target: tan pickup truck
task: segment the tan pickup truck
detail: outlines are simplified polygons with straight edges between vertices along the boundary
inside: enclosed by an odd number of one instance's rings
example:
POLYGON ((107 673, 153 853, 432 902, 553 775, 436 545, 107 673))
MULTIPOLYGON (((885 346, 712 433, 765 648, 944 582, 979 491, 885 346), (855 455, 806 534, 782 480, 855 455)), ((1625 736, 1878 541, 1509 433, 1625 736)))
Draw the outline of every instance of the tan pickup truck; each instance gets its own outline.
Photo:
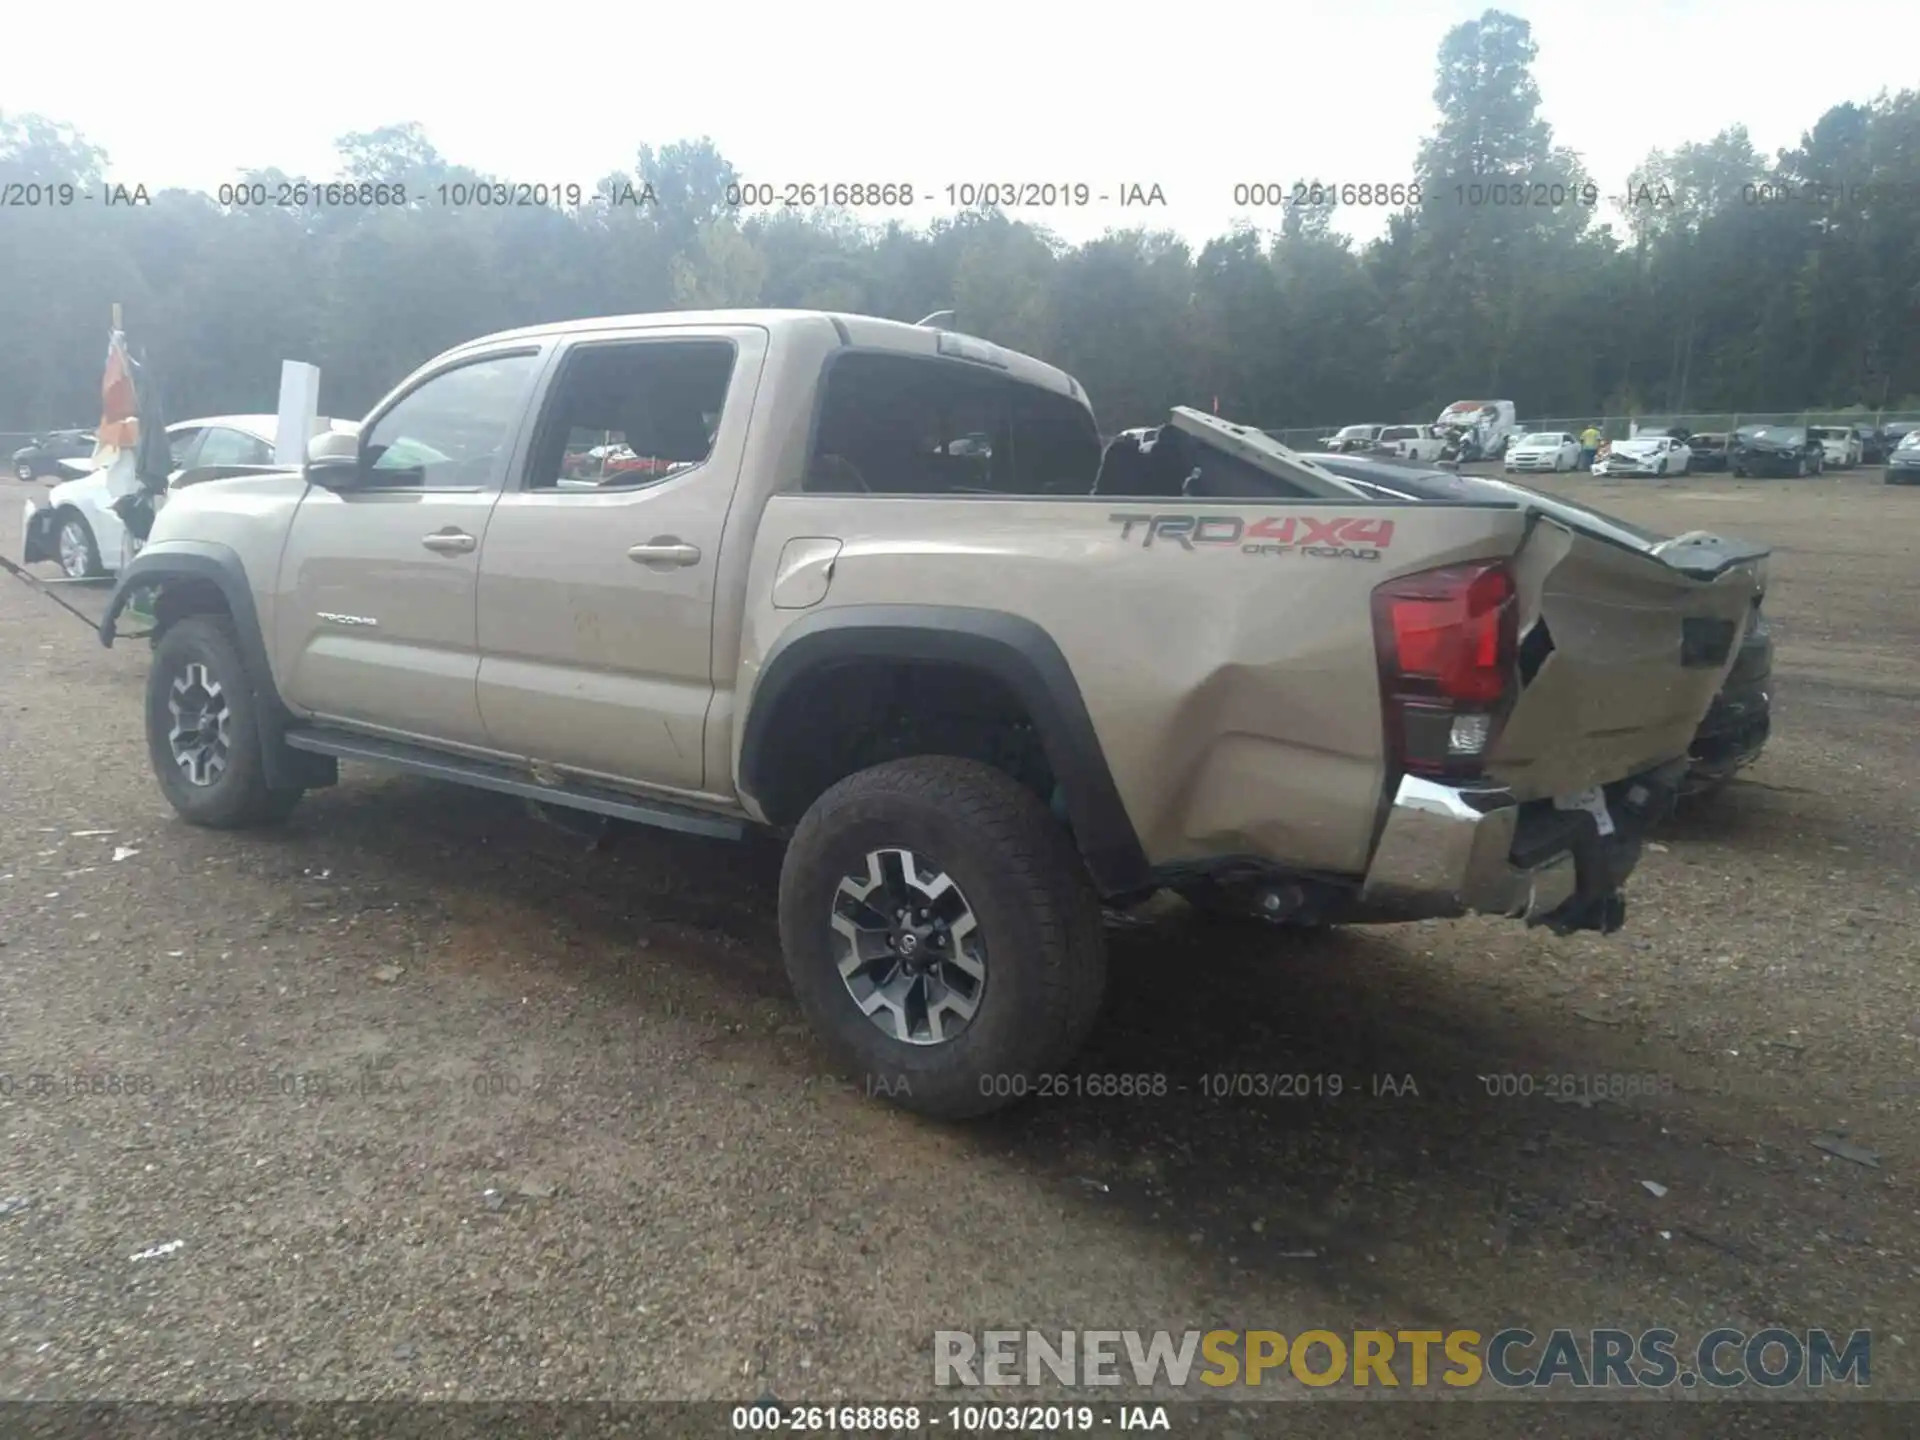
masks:
POLYGON ((1665 812, 1692 738, 1751 619, 1767 552, 1696 534, 1647 552, 1523 503, 1386 503, 1256 432, 1189 410, 1102 448, 1085 392, 1065 373, 969 336, 861 316, 744 310, 580 320, 486 337, 435 358, 299 471, 193 471, 179 478, 109 605, 101 639, 140 590, 158 618, 146 714, 152 762, 166 797, 189 822, 227 828, 278 821, 347 758, 483 787, 556 808, 715 836, 766 826, 787 837, 779 912, 786 962, 803 1010, 875 1093, 950 1118, 996 1109, 1069 1060, 1094 1024, 1104 985, 1103 911, 1167 889, 1259 923, 1350 923, 1490 912, 1564 931, 1617 928, 1642 833, 1665 812), (612 436, 650 464, 583 480, 566 457, 612 436))

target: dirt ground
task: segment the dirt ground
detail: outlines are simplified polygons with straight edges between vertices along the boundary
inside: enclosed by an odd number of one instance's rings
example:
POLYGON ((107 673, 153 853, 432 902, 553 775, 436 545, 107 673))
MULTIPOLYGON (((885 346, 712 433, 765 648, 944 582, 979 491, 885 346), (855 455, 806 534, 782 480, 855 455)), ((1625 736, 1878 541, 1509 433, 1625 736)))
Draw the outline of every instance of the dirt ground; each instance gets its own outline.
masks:
MULTIPOLYGON (((897 1113, 831 1072, 789 999, 775 941, 775 850, 648 835, 596 852, 495 797, 354 769, 273 835, 210 834, 178 823, 150 777, 139 718, 146 646, 103 648, 80 623, 5 574, 0 586, 0 1396, 56 1398, 484 1398, 891 1399, 930 1396, 936 1328, 1325 1329, 1627 1327, 1872 1330, 1874 1392, 1920 1397, 1920 1129, 1920 876, 1913 859, 1920 800, 1920 490, 1882 487, 1877 471, 1806 481, 1555 482, 1559 490, 1665 531, 1712 528, 1773 543, 1777 730, 1762 763, 1710 804, 1676 821, 1632 881, 1623 933, 1562 939, 1494 920, 1249 938, 1172 907, 1114 930, 1112 994, 1082 1070, 1168 1077, 1163 1098, 1050 1100, 965 1128, 897 1113), (1286 1074, 1341 1078, 1339 1097, 1210 1099, 1201 1076, 1286 1074), (1550 1101, 1548 1075, 1654 1077, 1648 1096, 1550 1101), (1490 1096, 1499 1076, 1528 1077, 1529 1095, 1490 1096)), ((0 544, 18 556, 22 484, 0 485, 0 544)), ((63 592, 97 614, 101 591, 63 592)))

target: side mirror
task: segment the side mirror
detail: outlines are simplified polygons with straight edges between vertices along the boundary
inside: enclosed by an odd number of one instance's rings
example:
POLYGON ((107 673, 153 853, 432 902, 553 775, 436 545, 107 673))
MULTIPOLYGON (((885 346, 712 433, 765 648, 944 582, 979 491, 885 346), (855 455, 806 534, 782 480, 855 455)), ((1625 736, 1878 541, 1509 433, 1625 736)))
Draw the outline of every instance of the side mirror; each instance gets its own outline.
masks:
POLYGON ((366 476, 356 453, 351 455, 328 455, 310 459, 302 471, 307 483, 339 493, 356 489, 364 484, 366 476))
POLYGON ((359 439, 357 434, 330 429, 314 436, 308 444, 307 457, 309 461, 344 457, 349 458, 358 456, 359 450, 359 439))

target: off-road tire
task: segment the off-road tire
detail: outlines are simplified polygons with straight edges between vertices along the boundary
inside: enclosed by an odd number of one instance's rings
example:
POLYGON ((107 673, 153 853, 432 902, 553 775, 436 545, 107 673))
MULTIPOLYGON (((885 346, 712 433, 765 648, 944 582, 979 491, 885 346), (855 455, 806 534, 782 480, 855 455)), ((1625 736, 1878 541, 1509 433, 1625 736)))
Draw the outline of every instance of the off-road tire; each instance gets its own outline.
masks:
POLYGON ((150 760, 161 789, 176 811, 191 824, 212 829, 241 829, 275 824, 285 819, 305 792, 270 788, 265 777, 260 726, 260 705, 230 619, 223 615, 190 615, 169 626, 156 641, 146 692, 145 713, 150 760), (172 751, 170 736, 174 722, 169 706, 174 683, 190 664, 200 664, 220 686, 229 709, 226 768, 208 785, 196 785, 187 778, 172 751))
POLYGON ((926 1116, 955 1121, 985 1115, 1039 1092, 1042 1076, 1056 1072, 1074 1057, 1093 1027, 1105 991, 1106 962, 1102 909, 1071 837, 1036 796, 1005 774, 981 762, 940 755, 891 760, 849 776, 826 791, 804 815, 786 849, 780 884, 779 921, 785 964, 802 1011, 830 1048, 862 1077, 865 1090, 926 1116), (955 1037, 935 1044, 913 1044, 886 1033, 859 1009, 837 969, 831 914, 841 880, 864 873, 869 852, 900 848, 952 876, 975 914, 986 946, 985 983, 975 1015, 955 1037))

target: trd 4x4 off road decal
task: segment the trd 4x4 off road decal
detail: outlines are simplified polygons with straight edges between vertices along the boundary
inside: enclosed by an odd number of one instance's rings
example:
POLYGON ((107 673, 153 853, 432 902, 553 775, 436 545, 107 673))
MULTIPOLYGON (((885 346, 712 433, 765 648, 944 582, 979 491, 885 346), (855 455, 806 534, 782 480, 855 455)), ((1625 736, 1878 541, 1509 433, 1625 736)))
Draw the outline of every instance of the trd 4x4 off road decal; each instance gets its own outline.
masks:
POLYGON ((1128 542, 1138 533, 1142 549, 1160 542, 1175 544, 1188 551, 1201 547, 1234 547, 1248 554, 1299 554, 1316 557, 1376 561, 1391 543, 1395 523, 1391 520, 1357 517, 1262 516, 1251 521, 1237 515, 1143 514, 1113 513, 1108 520, 1121 526, 1121 539, 1128 542))

